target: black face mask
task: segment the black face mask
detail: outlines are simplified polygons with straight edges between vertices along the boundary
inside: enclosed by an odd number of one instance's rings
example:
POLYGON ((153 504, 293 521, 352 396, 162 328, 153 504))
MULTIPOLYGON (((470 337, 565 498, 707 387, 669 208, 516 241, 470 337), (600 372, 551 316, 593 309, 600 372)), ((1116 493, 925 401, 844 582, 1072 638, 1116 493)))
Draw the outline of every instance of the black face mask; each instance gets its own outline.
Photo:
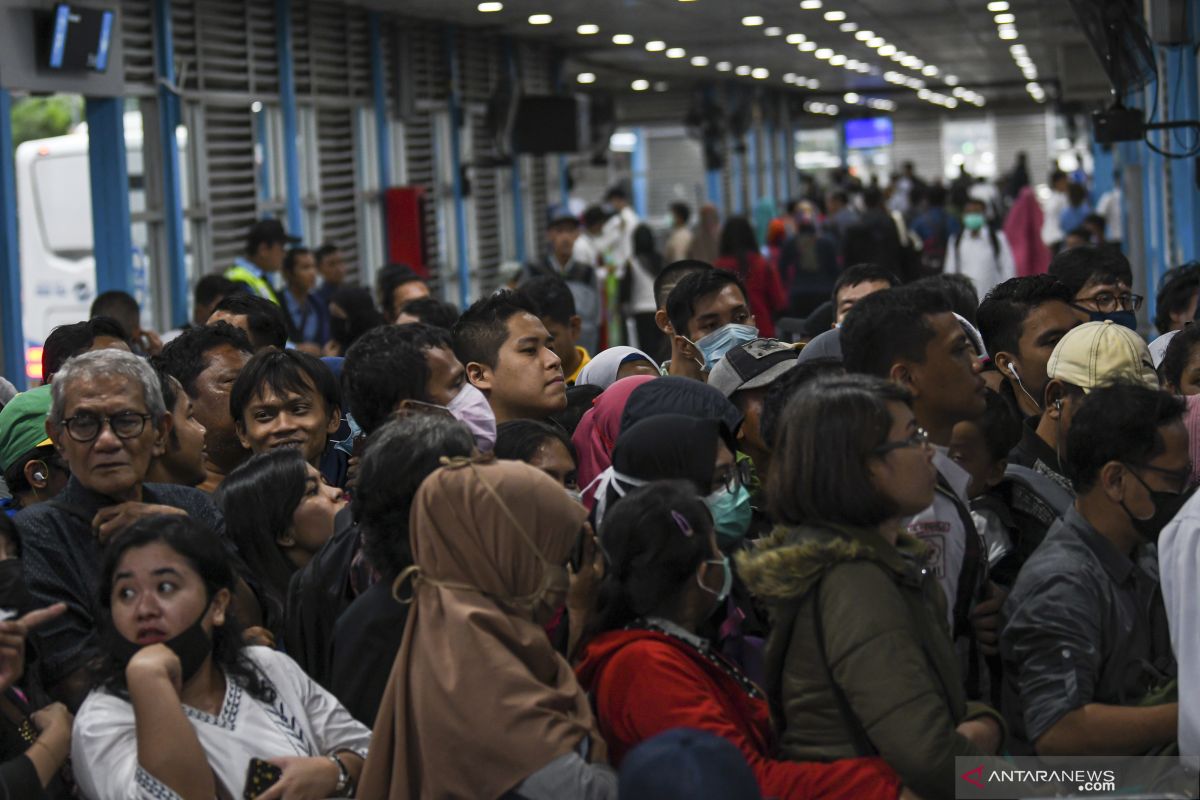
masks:
MULTIPOLYGON (((180 658, 182 683, 185 683, 196 674, 208 656, 212 653, 213 645, 212 640, 203 628, 202 623, 208 611, 207 606, 198 619, 188 628, 176 636, 162 643, 169 648, 180 658)), ((127 664, 144 646, 131 641, 118 634, 114 654, 121 664, 127 664)))
POLYGON ((29 592, 25 583, 20 559, 13 558, 0 560, 0 609, 11 610, 20 616, 32 610, 36 607, 33 599, 29 592))
POLYGON ((1150 489, 1140 477, 1130 470, 1147 491, 1155 507, 1154 515, 1144 520, 1134 517, 1122 500, 1121 507, 1130 517, 1133 527, 1144 540, 1151 543, 1156 543, 1163 528, 1167 526, 1195 492, 1197 487, 1190 488, 1179 493, 1164 492, 1150 489))

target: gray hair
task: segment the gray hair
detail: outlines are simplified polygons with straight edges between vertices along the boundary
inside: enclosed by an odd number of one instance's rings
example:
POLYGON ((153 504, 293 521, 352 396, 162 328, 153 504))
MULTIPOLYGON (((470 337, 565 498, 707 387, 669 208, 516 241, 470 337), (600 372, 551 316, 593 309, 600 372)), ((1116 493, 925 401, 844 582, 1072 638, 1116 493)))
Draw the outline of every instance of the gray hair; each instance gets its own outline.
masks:
POLYGON ((159 378, 147 361, 127 351, 112 349, 102 349, 81 354, 68 359, 52 379, 52 402, 49 418, 56 426, 62 423, 66 404, 68 387, 72 382, 81 381, 89 383, 106 376, 124 377, 141 386, 145 405, 155 425, 161 420, 166 412, 159 378))

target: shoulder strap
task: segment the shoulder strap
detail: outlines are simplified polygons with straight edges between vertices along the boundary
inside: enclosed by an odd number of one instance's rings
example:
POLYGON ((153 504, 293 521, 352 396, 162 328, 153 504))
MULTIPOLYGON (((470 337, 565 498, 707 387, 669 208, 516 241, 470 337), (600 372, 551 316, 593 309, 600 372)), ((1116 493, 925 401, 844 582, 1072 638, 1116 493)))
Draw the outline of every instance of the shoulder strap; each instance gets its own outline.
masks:
POLYGON ((1009 463, 1005 471, 1005 478, 1021 484, 1036 494, 1044 501, 1060 516, 1066 512, 1073 502, 1073 499, 1068 491, 1051 478, 1033 469, 1019 465, 1009 463))
POLYGON ((998 260, 1000 256, 1000 247, 997 233, 990 223, 987 227, 990 241, 993 252, 994 259, 998 260))
POLYGON ((813 613, 815 634, 821 663, 844 725, 851 735, 857 756, 863 757, 878 755, 878 751, 871 741, 863 725, 851 707, 845 694, 833 675, 826 648, 825 637, 821 608, 821 588, 824 579, 823 575, 812 591, 813 597, 813 613))

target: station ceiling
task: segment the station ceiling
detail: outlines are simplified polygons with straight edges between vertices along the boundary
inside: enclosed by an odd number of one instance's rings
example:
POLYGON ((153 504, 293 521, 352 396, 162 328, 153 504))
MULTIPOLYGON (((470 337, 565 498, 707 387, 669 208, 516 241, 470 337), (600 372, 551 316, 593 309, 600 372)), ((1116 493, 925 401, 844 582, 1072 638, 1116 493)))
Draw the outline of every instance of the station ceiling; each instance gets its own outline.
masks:
MULTIPOLYGON (((1030 74, 1035 74, 1046 103, 1061 99, 1096 105, 1107 96, 1107 84, 1066 0, 1007 0, 1007 9, 993 0, 630 0, 503 0, 499 11, 481 13, 479 0, 360 0, 364 5, 466 26, 489 28, 504 35, 550 41, 570 52, 563 78, 574 83, 582 72, 596 76, 592 87, 631 92, 635 81, 645 80, 653 90, 686 88, 705 80, 726 79, 795 92, 807 98, 832 100, 850 93, 892 101, 899 112, 945 111, 949 98, 975 91, 990 107, 1036 107, 1036 93, 1029 93, 1030 74), (1028 62, 1019 65, 1012 46, 1023 45, 1028 62), (1001 38, 999 25, 1012 24, 1016 38, 1001 38), (548 24, 530 24, 532 15, 550 15, 548 24), (613 43, 619 33, 633 38, 630 44, 613 43), (596 33, 579 33, 580 25, 594 26, 596 33), (738 76, 738 67, 761 71, 738 76), (906 65, 896 60, 902 52, 911 58, 906 65), (662 49, 647 50, 648 43, 661 43, 662 49)), ((971 102, 958 100, 956 108, 970 109, 971 102)))

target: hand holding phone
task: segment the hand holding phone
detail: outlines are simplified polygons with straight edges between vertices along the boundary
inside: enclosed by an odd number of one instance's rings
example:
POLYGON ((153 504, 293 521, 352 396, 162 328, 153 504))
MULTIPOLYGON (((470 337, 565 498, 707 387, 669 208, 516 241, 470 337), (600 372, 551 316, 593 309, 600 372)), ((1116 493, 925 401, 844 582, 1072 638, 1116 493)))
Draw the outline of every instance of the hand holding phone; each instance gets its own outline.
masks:
POLYGON ((251 758, 249 764, 243 795, 244 800, 254 800, 264 793, 282 778, 283 769, 259 758, 251 758))

